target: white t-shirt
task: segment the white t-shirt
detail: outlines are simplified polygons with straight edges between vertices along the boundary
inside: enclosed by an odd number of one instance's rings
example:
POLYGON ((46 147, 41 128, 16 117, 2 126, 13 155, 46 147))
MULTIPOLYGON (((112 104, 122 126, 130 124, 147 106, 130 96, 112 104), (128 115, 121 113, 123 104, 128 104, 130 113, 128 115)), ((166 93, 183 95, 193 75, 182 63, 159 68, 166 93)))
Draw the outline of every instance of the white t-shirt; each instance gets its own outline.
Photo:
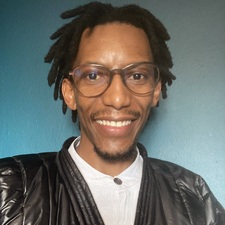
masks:
POLYGON ((74 144, 78 147, 80 138, 79 136, 71 145, 68 151, 87 183, 91 191, 96 204, 105 224, 108 225, 133 225, 135 219, 137 203, 141 180, 142 174, 143 160, 139 153, 137 148, 137 156, 134 162, 125 170, 117 176, 113 177, 102 173, 98 171, 92 167, 87 163, 77 154, 74 144))

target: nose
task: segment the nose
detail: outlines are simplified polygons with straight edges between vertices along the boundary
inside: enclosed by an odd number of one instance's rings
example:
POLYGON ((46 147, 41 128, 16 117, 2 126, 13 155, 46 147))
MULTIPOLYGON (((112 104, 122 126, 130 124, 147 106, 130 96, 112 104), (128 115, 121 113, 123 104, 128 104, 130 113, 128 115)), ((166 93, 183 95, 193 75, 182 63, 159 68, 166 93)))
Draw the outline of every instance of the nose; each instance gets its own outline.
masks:
POLYGON ((112 81, 110 85, 107 90, 103 93, 102 98, 104 105, 112 107, 117 110, 119 110, 121 109, 129 106, 131 102, 131 97, 132 97, 130 92, 124 84, 120 75, 118 74, 114 74, 112 81))

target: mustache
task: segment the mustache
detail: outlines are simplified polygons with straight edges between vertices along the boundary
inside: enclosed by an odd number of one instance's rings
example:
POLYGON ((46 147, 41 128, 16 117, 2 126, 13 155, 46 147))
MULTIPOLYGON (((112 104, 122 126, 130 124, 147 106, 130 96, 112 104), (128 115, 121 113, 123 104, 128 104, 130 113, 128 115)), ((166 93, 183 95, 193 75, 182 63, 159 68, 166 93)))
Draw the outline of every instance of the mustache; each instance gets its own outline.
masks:
POLYGON ((109 109, 102 109, 104 110, 100 110, 93 113, 91 113, 90 117, 91 119, 95 119, 96 117, 108 115, 127 115, 131 116, 130 115, 136 118, 137 118, 141 117, 141 113, 138 111, 125 109, 123 110, 117 111, 109 109))

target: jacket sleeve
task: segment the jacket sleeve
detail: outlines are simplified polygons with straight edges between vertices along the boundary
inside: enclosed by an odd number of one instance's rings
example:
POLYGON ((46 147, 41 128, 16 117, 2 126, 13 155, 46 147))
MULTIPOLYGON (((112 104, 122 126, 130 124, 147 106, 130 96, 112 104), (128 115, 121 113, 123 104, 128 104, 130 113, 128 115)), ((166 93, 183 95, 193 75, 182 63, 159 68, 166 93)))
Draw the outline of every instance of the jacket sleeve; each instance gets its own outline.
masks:
POLYGON ((181 175, 176 182, 180 193, 183 199, 184 204, 188 213, 191 224, 196 225, 194 224, 215 225, 225 225, 225 211, 221 204, 217 200, 211 191, 207 184, 202 177, 198 175, 187 170, 181 170, 181 175))
POLYGON ((55 163, 55 153, 44 153, 40 154, 34 154, 17 156, 0 160, 0 224, 3 225, 28 224, 33 224, 40 225, 49 224, 50 218, 51 205, 53 201, 54 194, 53 191, 53 187, 50 187, 50 183, 54 184, 56 174, 55 163), (50 189, 52 194, 50 198, 50 189))
POLYGON ((212 225, 225 225, 225 211, 223 207, 217 200, 213 194, 205 181, 202 177, 197 174, 190 171, 174 164, 166 162, 166 166, 160 165, 161 170, 163 170, 164 177, 167 176, 167 180, 170 176, 171 183, 171 187, 173 184, 172 180, 174 180, 176 184, 176 188, 173 189, 178 191, 182 199, 183 204, 186 209, 186 214, 187 212, 189 218, 190 224, 197 225, 197 224, 212 225))
POLYGON ((207 225, 225 225, 225 210, 223 207, 217 200, 206 183, 203 178, 199 177, 198 178, 198 185, 199 189, 198 189, 200 193, 199 193, 202 197, 204 204, 206 219, 207 225))
POLYGON ((12 224, 22 224, 23 205, 24 193, 24 186, 23 182, 21 169, 19 165, 20 164, 17 164, 13 158, 9 158, 5 159, 1 159, 0 162, 0 224, 3 225, 7 224, 11 225, 12 224))

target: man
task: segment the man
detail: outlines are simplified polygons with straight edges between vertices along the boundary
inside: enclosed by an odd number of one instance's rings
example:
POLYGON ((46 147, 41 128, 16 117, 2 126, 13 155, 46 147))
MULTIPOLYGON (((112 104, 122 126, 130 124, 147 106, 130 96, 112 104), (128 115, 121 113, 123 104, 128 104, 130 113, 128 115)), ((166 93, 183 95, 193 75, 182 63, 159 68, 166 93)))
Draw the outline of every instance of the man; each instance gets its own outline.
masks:
POLYGON ((73 20, 58 30, 51 38, 57 40, 46 55, 45 62, 52 62, 52 67, 49 74, 49 85, 55 84, 55 99, 59 98, 58 93, 63 101, 63 112, 67 107, 71 108, 74 122, 78 114, 81 137, 67 139, 59 153, 44 153, 37 155, 21 156, 0 160, 0 223, 4 225, 15 224, 67 225, 72 224, 104 224, 109 225, 134 224, 138 225, 151 224, 186 225, 225 224, 225 211, 215 198, 201 177, 176 165, 162 161, 148 158, 146 150, 141 144, 137 144, 137 139, 149 116, 152 107, 157 106, 161 92, 166 98, 166 84, 170 85, 175 77, 168 71, 172 66, 172 60, 165 42, 169 37, 163 25, 148 11, 133 5, 117 8, 107 4, 93 2, 62 14, 63 18, 73 18, 73 20))

